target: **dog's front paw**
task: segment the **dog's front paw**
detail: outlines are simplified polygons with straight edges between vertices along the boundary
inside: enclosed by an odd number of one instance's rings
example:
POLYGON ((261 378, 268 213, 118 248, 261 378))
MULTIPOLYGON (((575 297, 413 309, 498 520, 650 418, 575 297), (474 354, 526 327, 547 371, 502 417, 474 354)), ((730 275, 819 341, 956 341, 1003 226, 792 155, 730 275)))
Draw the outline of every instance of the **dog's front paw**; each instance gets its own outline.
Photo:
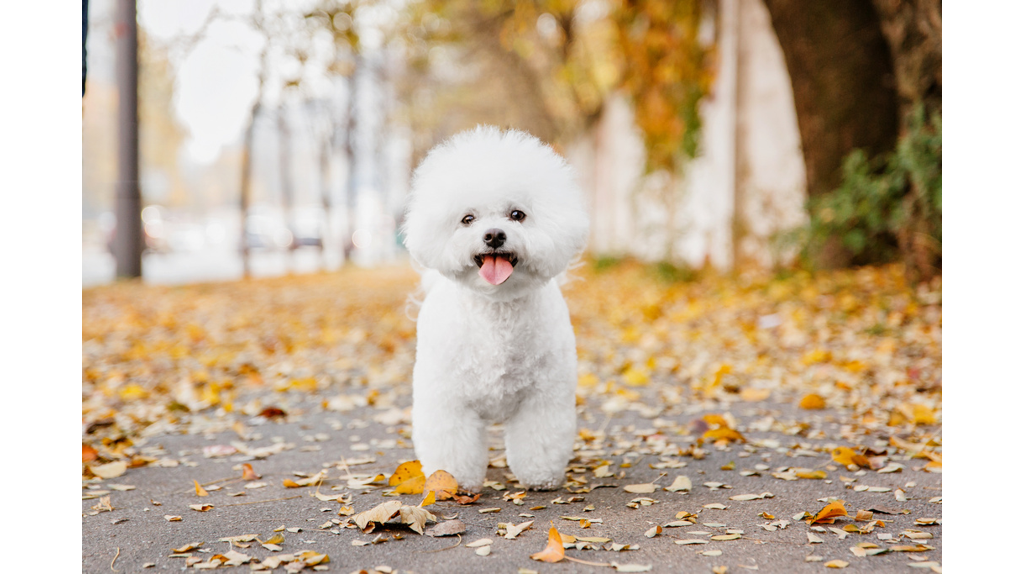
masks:
POLYGON ((523 483, 530 491, 551 491, 559 489, 564 482, 560 479, 551 479, 532 483, 523 483))

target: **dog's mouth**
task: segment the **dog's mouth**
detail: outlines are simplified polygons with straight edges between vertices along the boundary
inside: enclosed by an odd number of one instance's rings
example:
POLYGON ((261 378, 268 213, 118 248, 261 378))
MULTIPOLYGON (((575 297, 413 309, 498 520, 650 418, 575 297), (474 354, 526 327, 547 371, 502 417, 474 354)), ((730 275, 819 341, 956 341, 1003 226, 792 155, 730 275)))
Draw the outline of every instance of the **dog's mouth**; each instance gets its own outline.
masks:
POLYGON ((490 252, 478 254, 473 258, 479 269, 479 274, 484 280, 493 285, 499 285, 506 281, 511 275, 515 267, 518 262, 518 258, 515 253, 507 252, 490 252))

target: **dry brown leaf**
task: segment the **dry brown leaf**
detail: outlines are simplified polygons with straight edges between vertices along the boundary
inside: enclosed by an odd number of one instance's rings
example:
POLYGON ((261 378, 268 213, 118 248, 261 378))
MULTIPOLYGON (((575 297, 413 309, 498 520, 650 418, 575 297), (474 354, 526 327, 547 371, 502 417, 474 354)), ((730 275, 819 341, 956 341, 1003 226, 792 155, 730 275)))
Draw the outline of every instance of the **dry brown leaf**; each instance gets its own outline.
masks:
POLYGON ((89 470, 96 476, 103 479, 109 479, 116 478, 124 474, 128 468, 128 464, 122 460, 95 466, 90 466, 89 470))
POLYGON ((638 484, 628 485, 623 488, 626 492, 638 494, 645 494, 652 493, 656 490, 656 485, 649 483, 642 484, 638 484))
POLYGON ((676 477, 671 485, 665 488, 665 490, 674 492, 683 491, 690 491, 692 488, 692 482, 688 476, 680 475, 676 477))

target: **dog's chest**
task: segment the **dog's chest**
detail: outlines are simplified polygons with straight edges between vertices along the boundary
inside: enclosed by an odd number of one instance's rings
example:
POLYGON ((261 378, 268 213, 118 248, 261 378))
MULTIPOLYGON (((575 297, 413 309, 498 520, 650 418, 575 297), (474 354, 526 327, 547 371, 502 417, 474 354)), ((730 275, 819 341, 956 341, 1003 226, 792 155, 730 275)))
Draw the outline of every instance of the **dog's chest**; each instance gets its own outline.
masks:
POLYGON ((499 420, 511 414, 527 394, 536 391, 536 385, 551 379, 551 370, 555 351, 546 333, 532 324, 514 320, 505 320, 501 317, 477 317, 466 322, 462 338, 469 343, 463 346, 453 365, 453 379, 459 382, 459 391, 470 406, 485 418, 499 420))

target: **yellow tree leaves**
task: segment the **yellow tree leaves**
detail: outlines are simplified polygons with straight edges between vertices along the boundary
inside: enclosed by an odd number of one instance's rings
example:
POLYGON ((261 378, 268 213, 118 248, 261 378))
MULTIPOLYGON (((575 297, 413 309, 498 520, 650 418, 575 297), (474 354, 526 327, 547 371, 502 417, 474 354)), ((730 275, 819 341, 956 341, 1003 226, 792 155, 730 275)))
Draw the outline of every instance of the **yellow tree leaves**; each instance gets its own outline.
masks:
POLYGON ((531 559, 550 563, 555 563, 563 560, 565 556, 565 552, 560 534, 554 526, 552 525, 549 531, 549 535, 547 545, 543 550, 530 556, 531 559))

